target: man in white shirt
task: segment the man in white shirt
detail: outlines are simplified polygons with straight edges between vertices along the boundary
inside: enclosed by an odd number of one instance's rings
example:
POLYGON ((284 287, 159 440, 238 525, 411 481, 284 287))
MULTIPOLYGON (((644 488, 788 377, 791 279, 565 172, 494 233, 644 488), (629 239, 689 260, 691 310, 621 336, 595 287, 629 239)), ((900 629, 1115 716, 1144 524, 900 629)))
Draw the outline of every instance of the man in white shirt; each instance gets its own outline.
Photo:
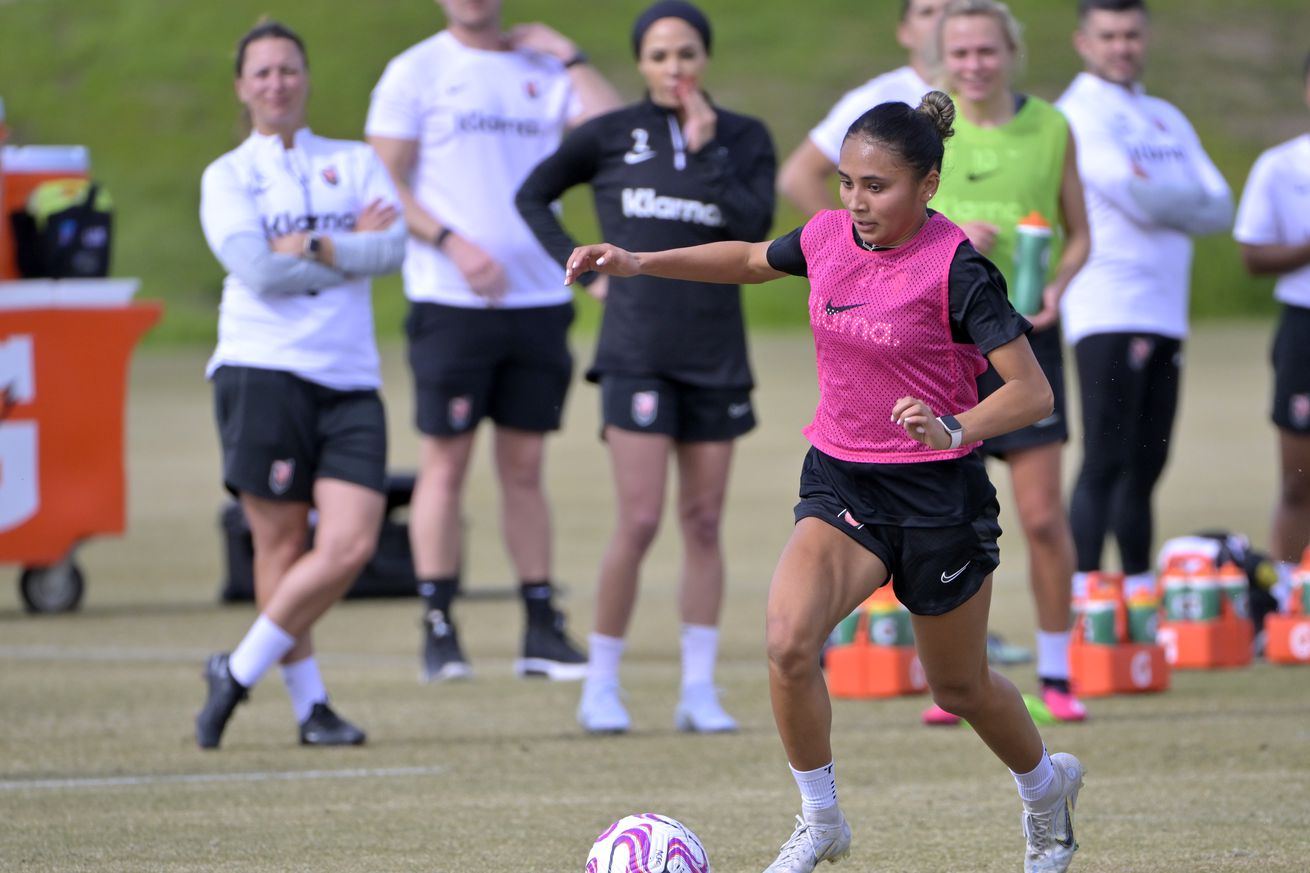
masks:
POLYGON ((1175 106, 1146 94, 1140 83, 1149 36, 1149 20, 1143 0, 1081 0, 1074 44, 1085 65, 1058 102, 1074 133, 1092 237, 1091 257, 1069 286, 1060 306, 1065 335, 1076 351, 1082 400, 1084 460, 1072 497, 1070 517, 1077 551, 1076 597, 1085 592, 1087 573, 1099 570, 1105 535, 1112 531, 1118 544, 1127 594, 1155 587, 1151 572, 1152 494, 1166 461, 1178 394, 1182 342, 1186 336, 1193 235, 1224 232, 1232 220, 1232 200, 1228 185, 1205 152, 1192 126, 1175 106))
POLYGON ((395 181, 410 231, 403 276, 411 310, 406 325, 421 441, 420 469, 410 511, 411 542, 420 590, 426 601, 422 671, 426 681, 470 676, 450 615, 450 602, 459 585, 461 497, 478 421, 487 416, 495 422, 495 455, 506 544, 522 586, 528 624, 517 673, 580 680, 587 659, 563 634, 563 617, 551 603, 551 529, 549 511, 541 483, 545 433, 558 429, 573 362, 565 338, 572 315, 572 297, 559 268, 525 225, 514 206, 515 191, 537 162, 555 150, 565 129, 620 105, 619 97, 573 42, 540 22, 502 30, 500 0, 439 0, 448 28, 394 57, 374 90, 365 132, 395 181))
MULTIPOLYGON (((1304 133, 1262 153, 1254 164, 1244 188, 1233 233, 1240 245, 1244 264, 1252 275, 1277 275, 1274 293, 1283 308, 1272 350, 1274 384, 1271 417, 1278 431, 1281 474, 1270 539, 1271 552, 1278 563, 1280 580, 1275 593, 1284 598, 1290 593, 1292 572, 1310 541, 1310 133, 1304 133)), ((1306 104, 1310 108, 1310 54, 1303 64, 1303 87, 1306 104)))
POLYGON ((902 0, 902 14, 897 30, 897 41, 909 52, 909 64, 881 75, 846 93, 822 120, 785 160, 779 171, 777 190, 808 216, 823 210, 838 207, 829 182, 835 172, 841 145, 851 124, 866 111, 883 102, 901 101, 914 107, 931 87, 927 81, 932 64, 930 53, 934 44, 937 25, 947 0, 902 0))

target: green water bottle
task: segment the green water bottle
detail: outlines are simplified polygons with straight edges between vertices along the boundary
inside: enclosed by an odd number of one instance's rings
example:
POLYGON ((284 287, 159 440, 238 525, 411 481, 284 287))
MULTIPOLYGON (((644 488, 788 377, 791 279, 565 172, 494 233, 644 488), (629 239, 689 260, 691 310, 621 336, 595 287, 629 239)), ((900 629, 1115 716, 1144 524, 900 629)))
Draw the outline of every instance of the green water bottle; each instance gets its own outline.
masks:
POLYGON ((1011 295, 1016 310, 1025 316, 1041 312, 1053 232, 1050 225, 1043 216, 1034 211, 1019 221, 1016 227, 1017 236, 1014 253, 1014 280, 1011 295))

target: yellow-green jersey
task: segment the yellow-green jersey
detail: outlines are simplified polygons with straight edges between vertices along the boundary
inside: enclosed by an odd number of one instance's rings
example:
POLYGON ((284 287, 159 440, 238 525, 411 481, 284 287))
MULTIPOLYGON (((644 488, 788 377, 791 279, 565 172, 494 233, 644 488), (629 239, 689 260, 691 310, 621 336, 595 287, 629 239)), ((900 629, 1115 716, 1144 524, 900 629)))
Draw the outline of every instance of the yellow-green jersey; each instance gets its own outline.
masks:
POLYGON ((1015 253, 1018 222, 1036 211, 1054 231, 1049 252, 1047 279, 1054 275, 1064 240, 1059 202, 1069 127, 1063 115, 1051 104, 1036 97, 1020 95, 1016 114, 1004 125, 980 128, 958 114, 954 122, 955 135, 946 142, 939 190, 930 205, 958 225, 973 221, 991 223, 999 229, 994 246, 985 256, 999 268, 1011 290, 1015 284, 1015 253))

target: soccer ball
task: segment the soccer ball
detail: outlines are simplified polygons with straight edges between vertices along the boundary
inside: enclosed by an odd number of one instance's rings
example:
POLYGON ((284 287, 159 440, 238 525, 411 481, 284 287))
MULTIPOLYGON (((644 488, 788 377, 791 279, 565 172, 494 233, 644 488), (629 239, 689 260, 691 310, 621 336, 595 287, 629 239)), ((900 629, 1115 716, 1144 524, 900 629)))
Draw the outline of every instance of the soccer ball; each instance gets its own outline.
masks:
POLYGON ((711 869, 705 849, 694 833, 673 818, 653 813, 641 813, 627 816, 615 822, 596 839, 586 862, 584 873, 710 873, 711 869))

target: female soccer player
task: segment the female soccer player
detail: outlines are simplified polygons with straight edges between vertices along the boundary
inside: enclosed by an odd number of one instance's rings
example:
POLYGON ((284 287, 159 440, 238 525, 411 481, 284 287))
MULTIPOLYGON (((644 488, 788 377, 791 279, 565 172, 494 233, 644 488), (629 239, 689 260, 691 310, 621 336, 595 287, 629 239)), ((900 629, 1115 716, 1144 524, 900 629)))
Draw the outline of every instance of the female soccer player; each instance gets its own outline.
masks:
MULTIPOLYGON (((678 468, 678 511, 684 547, 680 597, 683 684, 674 722, 680 730, 715 732, 735 730, 736 724, 720 705, 713 682, 724 571, 719 531, 734 441, 755 426, 750 395, 752 384, 738 287, 643 277, 616 278, 606 297, 607 276, 589 275, 590 291, 606 300, 596 356, 587 378, 600 383, 603 426, 614 477, 618 519, 600 568, 595 631, 590 637, 588 670, 578 711, 580 725, 590 732, 625 732, 631 723, 620 697, 619 666, 626 632, 635 603, 641 562, 655 537, 663 511, 670 455, 678 468)), ((701 88, 711 43, 710 21, 690 3, 662 0, 639 14, 633 29, 633 49, 649 91, 645 100, 590 121, 568 136, 558 151, 538 166, 517 193, 519 209, 544 246, 563 264, 575 246, 550 206, 573 185, 591 184, 603 236, 627 248, 662 249, 733 239, 763 240, 773 219, 775 152, 762 123, 715 106, 701 88)))
POLYGON ((816 346, 820 401, 806 434, 813 445, 803 465, 797 522, 771 581, 766 628, 771 694, 776 723, 803 801, 797 826, 765 873, 808 873, 821 860, 837 860, 849 852, 851 831, 839 807, 830 739, 831 707, 819 661, 823 643, 837 622, 889 579, 910 611, 920 660, 936 704, 971 721, 979 736, 1014 774, 1024 806, 1025 871, 1064 871, 1076 847, 1071 820, 1084 769, 1071 754, 1048 755, 1016 687, 987 667, 985 641, 993 571, 998 564, 998 505, 976 445, 981 441, 1032 423, 1052 412, 1052 392, 1024 337, 1029 326, 1006 301, 1000 276, 951 221, 927 209, 939 183, 944 140, 950 133, 955 108, 942 92, 930 92, 916 111, 901 103, 882 103, 854 122, 841 149, 838 170, 844 211, 822 211, 801 228, 769 243, 724 242, 654 253, 632 253, 607 243, 578 248, 570 257, 566 282, 592 269, 618 276, 645 275, 723 283, 764 282, 790 273, 810 277, 809 313, 816 346), (1005 383, 979 403, 974 379, 985 370, 984 354, 1005 383))
MULTIPOLYGON (((1071 588, 1075 564, 1073 541, 1061 494, 1061 455, 1068 433, 1065 406, 1063 355, 1058 319, 1060 297, 1089 254, 1090 238, 1073 142, 1066 120, 1049 102, 1013 90, 1012 83, 1023 50, 1019 25, 1004 4, 989 0, 953 0, 946 6, 937 33, 937 52, 959 112, 934 207, 960 226, 976 250, 990 259, 1005 277, 1012 301, 1023 282, 1041 290, 1040 297, 1025 307, 1034 327, 1028 339, 1054 394, 1054 412, 1030 426, 986 440, 981 451, 1008 463, 1017 511, 1028 545, 1030 583, 1037 614, 1037 667, 1042 701, 1059 721, 1082 721, 1087 711, 1069 688, 1069 660, 1071 588), (1054 230, 1046 256, 1020 265, 1019 223, 1035 214, 1054 230), (1041 274, 1037 277, 1018 275, 1034 265, 1041 274)), ((1003 384, 991 366, 979 379, 979 395, 984 398, 1003 384)), ((928 724, 956 724, 960 719, 934 706, 923 714, 928 724)))
MULTIPOLYGON (((1289 591, 1291 572, 1310 542, 1310 211, 1306 207, 1310 200, 1310 134, 1304 133, 1263 153, 1253 166, 1241 199, 1234 230, 1247 270, 1254 275, 1276 275, 1275 296, 1284 306, 1273 347, 1274 387, 1271 418, 1278 429, 1281 464, 1281 486, 1273 517, 1270 548, 1279 568, 1279 591, 1289 591)), ((1305 102, 1310 108, 1310 55, 1306 57, 1302 71, 1305 102)))
POLYGON ((385 507, 384 486, 387 443, 368 277, 400 269, 406 232, 397 197, 385 168, 366 144, 316 137, 305 124, 309 69, 302 40, 283 25, 267 21, 241 37, 236 54, 236 95, 248 112, 252 133, 240 146, 211 163, 202 178, 201 221, 209 245, 226 271, 216 348, 206 372, 213 383, 225 486, 237 496, 251 528, 258 618, 232 653, 212 655, 206 667, 207 699, 195 722, 198 745, 215 748, 235 707, 272 664, 280 663, 303 745, 362 744, 366 734, 333 712, 314 656, 311 627, 347 590, 374 550, 385 507), (318 513, 313 548, 306 548, 311 507, 318 513))

